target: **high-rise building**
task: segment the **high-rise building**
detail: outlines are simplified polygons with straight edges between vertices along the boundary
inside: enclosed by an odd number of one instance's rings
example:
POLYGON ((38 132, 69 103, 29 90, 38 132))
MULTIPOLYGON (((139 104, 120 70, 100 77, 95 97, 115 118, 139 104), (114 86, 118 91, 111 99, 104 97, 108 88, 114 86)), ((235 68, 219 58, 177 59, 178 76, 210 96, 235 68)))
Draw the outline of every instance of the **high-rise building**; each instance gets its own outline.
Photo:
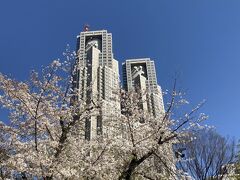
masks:
POLYGON ((90 140, 103 132, 103 122, 107 119, 111 118, 109 114, 120 114, 119 81, 118 61, 113 58, 112 45, 112 35, 105 30, 98 31, 87 31, 81 32, 77 39, 77 72, 74 78, 74 88, 79 89, 79 95, 77 98, 81 99, 81 101, 87 104, 91 104, 93 102, 102 102, 98 115, 91 117, 85 120, 85 135, 86 139, 90 140))
POLYGON ((162 92, 160 87, 157 83, 157 79, 154 61, 148 58, 143 58, 141 59, 131 59, 125 60, 127 61, 123 63, 123 88, 127 91, 139 91, 141 94, 141 103, 140 108, 145 112, 156 117, 160 117, 164 112, 164 108, 162 96, 162 92))
MULTIPOLYGON (((114 115, 119 115, 121 112, 121 106, 119 94, 120 86, 118 65, 118 61, 114 59, 112 48, 112 34, 107 32, 106 30, 94 31, 90 31, 86 30, 80 34, 77 38, 77 70, 74 77, 73 87, 79 90, 79 94, 76 98, 85 104, 88 105, 95 102, 102 102, 101 107, 97 115, 89 117, 85 121, 85 136, 89 141, 98 135, 103 133, 107 127, 104 127, 104 123, 108 120, 114 119, 114 115)), ((156 72, 155 68, 154 61, 148 58, 141 59, 130 59, 123 63, 123 88, 128 91, 140 89, 141 93, 141 101, 140 108, 145 112, 155 117, 159 117, 164 113, 164 109, 162 97, 161 89, 157 82, 156 72)))
MULTIPOLYGON (((121 113, 120 85, 118 65, 118 61, 114 59, 112 49, 112 35, 105 30, 95 31, 89 31, 87 27, 84 32, 81 32, 77 39, 77 69, 74 75, 73 88, 78 90, 79 94, 75 97, 73 99, 83 103, 86 106, 101 102, 101 106, 97 111, 96 115, 92 115, 85 119, 85 137, 87 140, 91 140, 100 135, 106 132, 111 132, 111 127, 108 127, 105 122, 112 122, 117 120, 120 118, 117 118, 121 113)), ((123 65, 123 88, 127 91, 137 91, 140 98, 139 108, 142 109, 144 114, 157 118, 161 118, 164 113, 164 108, 161 89, 157 82, 157 78, 154 61, 148 58, 143 58, 141 59, 127 59, 123 65)), ((129 128, 126 124, 121 124, 121 133, 120 131, 116 134, 125 138, 129 138, 126 130, 129 128)), ((159 164, 158 159, 153 157, 148 162, 159 164)), ((137 127, 140 123, 144 123, 145 117, 144 115, 139 124, 138 122, 134 125, 137 127)), ((169 144, 169 149, 171 149, 171 144, 169 144)), ((163 169, 158 171, 160 171, 164 173, 163 169)), ((124 112, 122 107, 123 115, 124 112)))
MULTIPOLYGON (((149 58, 142 58, 140 59, 129 59, 125 61, 122 65, 123 75, 123 87, 125 91, 132 92, 130 91, 137 92, 139 100, 138 102, 139 108, 143 110, 143 117, 140 122, 144 124, 145 120, 144 115, 154 117, 159 121, 164 115, 164 107, 162 93, 161 89, 157 82, 157 78, 154 61, 149 58)), ((164 170, 164 166, 155 155, 147 160, 150 164, 154 164, 154 169, 155 167, 159 173, 165 174, 167 171, 164 170)), ((171 151, 171 143, 167 148, 171 151)))

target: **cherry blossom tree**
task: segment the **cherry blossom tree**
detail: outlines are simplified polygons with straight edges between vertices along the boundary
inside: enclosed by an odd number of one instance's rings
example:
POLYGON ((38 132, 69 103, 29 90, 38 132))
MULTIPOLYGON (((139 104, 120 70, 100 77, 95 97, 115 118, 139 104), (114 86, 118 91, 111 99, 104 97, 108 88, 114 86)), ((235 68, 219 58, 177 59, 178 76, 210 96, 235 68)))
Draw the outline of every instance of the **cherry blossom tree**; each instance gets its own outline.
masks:
POLYGON ((199 104, 187 113, 185 113, 178 107, 189 104, 183 97, 183 93, 176 91, 176 81, 172 91, 165 95, 172 97, 161 117, 156 118, 143 112, 138 105, 140 102, 139 93, 120 91, 119 96, 121 95, 122 113, 116 114, 108 113, 109 119, 103 122, 104 131, 95 138, 89 141, 85 139, 84 133, 85 123, 85 119, 91 116, 95 116, 99 114, 99 110, 103 105, 102 99, 96 102, 92 101, 87 104, 78 97, 82 92, 78 89, 73 89, 72 86, 74 80, 73 76, 78 67, 75 63, 76 56, 73 53, 66 52, 66 61, 55 60, 48 66, 42 69, 41 73, 34 71, 31 72, 29 81, 18 81, 0 73, 0 102, 3 108, 9 109, 9 123, 0 122, 0 132, 5 136, 1 139, 0 160, 0 174, 3 180, 6 173, 13 178, 20 177, 23 179, 36 177, 44 179, 165 179, 175 179, 183 174, 175 168, 176 160, 172 146, 178 143, 184 139, 183 137, 190 136, 189 131, 200 126, 201 122, 206 119, 205 115, 197 112, 203 103, 199 104), (2 147, 6 148, 7 151, 2 151, 2 147))
POLYGON ((236 180, 240 179, 240 140, 238 140, 237 149, 236 156, 236 160, 233 167, 233 171, 230 177, 235 180, 236 180))

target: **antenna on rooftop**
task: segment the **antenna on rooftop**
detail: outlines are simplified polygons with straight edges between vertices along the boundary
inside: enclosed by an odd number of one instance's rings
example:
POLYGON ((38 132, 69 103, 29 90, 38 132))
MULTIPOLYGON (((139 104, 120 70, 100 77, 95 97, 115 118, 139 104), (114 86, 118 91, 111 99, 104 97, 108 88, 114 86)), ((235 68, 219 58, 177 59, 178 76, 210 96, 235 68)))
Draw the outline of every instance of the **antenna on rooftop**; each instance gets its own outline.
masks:
POLYGON ((83 31, 86 31, 84 32, 89 31, 90 27, 87 23, 86 25, 85 23, 83 31))

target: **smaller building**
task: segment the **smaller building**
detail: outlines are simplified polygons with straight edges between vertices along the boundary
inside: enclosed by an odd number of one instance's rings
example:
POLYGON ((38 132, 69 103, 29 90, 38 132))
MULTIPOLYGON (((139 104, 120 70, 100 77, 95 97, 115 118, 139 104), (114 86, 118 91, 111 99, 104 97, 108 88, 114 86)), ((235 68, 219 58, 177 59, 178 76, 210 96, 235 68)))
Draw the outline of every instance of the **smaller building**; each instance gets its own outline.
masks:
POLYGON ((130 59, 126 60, 123 64, 123 88, 127 91, 136 91, 140 93, 141 93, 141 102, 140 107, 143 111, 152 115, 155 117, 160 117, 164 112, 164 107, 161 88, 160 87, 157 82, 157 78, 154 61, 149 58, 142 58, 140 59, 130 59))

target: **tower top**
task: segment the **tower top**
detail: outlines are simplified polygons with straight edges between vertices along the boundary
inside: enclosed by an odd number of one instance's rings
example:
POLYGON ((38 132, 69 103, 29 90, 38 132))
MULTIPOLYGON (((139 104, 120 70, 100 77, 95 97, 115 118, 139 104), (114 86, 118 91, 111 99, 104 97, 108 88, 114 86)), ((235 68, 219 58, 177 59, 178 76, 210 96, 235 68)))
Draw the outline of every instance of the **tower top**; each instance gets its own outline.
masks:
POLYGON ((89 31, 90 27, 88 24, 85 24, 83 30, 83 31, 87 32, 85 31, 89 31))

